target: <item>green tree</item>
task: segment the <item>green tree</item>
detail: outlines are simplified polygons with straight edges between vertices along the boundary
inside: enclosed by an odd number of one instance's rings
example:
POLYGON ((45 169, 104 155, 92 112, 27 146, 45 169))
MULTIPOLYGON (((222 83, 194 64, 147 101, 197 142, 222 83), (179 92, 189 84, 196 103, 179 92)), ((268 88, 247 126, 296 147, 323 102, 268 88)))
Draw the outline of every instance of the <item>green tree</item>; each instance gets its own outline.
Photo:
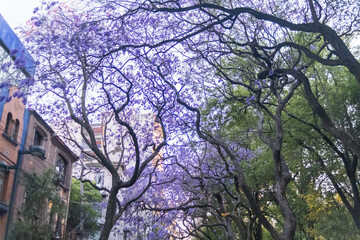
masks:
POLYGON ((41 175, 31 174, 23 174, 21 180, 25 186, 26 194, 25 202, 23 205, 19 214, 19 220, 12 225, 10 235, 10 239, 25 240, 44 240, 51 239, 55 228, 56 220, 63 217, 65 207, 62 201, 54 183, 55 173, 52 169, 46 169, 41 175))
POLYGON ((99 231, 99 227, 97 223, 98 219, 101 215, 101 209, 100 204, 102 201, 102 197, 99 191, 93 188, 90 183, 87 182, 83 183, 83 191, 81 191, 81 184, 80 180, 72 179, 72 180, 69 209, 68 215, 67 226, 67 232, 72 232, 79 235, 83 237, 88 237, 93 235, 99 231))

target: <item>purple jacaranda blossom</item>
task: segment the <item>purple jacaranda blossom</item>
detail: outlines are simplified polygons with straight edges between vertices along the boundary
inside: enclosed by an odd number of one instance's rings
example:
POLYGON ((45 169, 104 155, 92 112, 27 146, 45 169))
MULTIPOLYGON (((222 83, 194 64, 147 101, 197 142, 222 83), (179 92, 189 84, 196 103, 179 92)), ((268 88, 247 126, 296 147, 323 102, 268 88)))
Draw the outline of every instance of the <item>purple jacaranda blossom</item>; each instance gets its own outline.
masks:
POLYGON ((4 100, 6 97, 4 96, 0 96, 0 102, 4 100))
POLYGON ((24 93, 20 91, 19 92, 17 95, 17 98, 22 98, 24 95, 24 93))
POLYGON ((35 23, 34 23, 36 27, 40 27, 42 23, 42 22, 40 19, 39 21, 35 21, 35 23))
POLYGON ((17 58, 14 63, 15 67, 19 69, 22 68, 24 68, 26 64, 26 62, 24 58, 22 57, 18 58, 17 58))
POLYGON ((262 84, 261 81, 260 81, 257 79, 255 79, 254 83, 255 87, 259 88, 260 90, 262 88, 262 84))
POLYGON ((35 79, 33 78, 29 78, 27 86, 28 85, 29 86, 33 86, 35 82, 35 79))
POLYGON ((63 89, 63 91, 66 87, 65 84, 61 83, 56 83, 52 85, 52 88, 56 89, 57 88, 63 89))
POLYGON ((250 105, 253 100, 255 99, 255 95, 254 95, 247 97, 247 98, 245 102, 246 105, 250 105))
POLYGON ((251 157, 252 159, 254 155, 252 151, 248 149, 244 148, 240 148, 237 152, 237 154, 240 158, 242 160, 250 161, 251 159, 251 157))
POLYGON ((274 74, 274 70, 270 70, 268 75, 271 76, 274 74))
POLYGON ((6 102, 10 102, 12 98, 11 96, 10 96, 6 98, 6 102))
POLYGON ((19 52, 18 49, 12 49, 10 52, 10 56, 13 57, 19 52))
POLYGON ((6 62, 2 64, 1 69, 3 71, 8 71, 9 68, 12 64, 10 61, 8 62, 6 62))
POLYGON ((57 3, 58 2, 54 1, 49 4, 48 5, 46 8, 46 10, 52 9, 50 8, 57 4, 57 3))
POLYGON ((22 87, 28 84, 29 80, 29 78, 24 78, 26 79, 21 80, 19 84, 19 87, 22 87))
POLYGON ((51 37, 51 41, 54 42, 56 42, 59 38, 59 36, 55 35, 51 37))
POLYGON ((8 87, 10 84, 7 82, 2 82, 4 83, 0 83, 0 88, 8 87))

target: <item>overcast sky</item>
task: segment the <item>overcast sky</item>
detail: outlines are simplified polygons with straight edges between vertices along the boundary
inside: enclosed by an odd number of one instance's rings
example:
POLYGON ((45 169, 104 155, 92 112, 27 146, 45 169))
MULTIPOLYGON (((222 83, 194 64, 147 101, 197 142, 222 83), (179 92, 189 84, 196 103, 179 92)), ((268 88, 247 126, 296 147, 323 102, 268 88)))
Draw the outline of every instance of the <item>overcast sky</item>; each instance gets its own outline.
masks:
POLYGON ((20 25, 24 25, 32 16, 33 11, 35 7, 39 6, 41 2, 41 0, 0 0, 0 13, 13 29, 18 26, 20 25))

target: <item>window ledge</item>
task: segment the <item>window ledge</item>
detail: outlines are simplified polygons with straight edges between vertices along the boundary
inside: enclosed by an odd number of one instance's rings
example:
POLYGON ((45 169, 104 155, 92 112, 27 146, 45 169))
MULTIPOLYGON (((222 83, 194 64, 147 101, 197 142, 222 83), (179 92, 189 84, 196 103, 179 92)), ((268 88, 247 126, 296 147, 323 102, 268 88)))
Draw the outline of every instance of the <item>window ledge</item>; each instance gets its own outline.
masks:
POLYGON ((70 190, 69 187, 65 186, 64 184, 60 183, 60 187, 65 191, 69 191, 70 190))
POLYGON ((56 179, 55 181, 55 185, 61 187, 64 191, 68 191, 71 189, 67 186, 66 185, 68 184, 66 184, 62 181, 60 179, 56 179))
POLYGON ((15 139, 14 141, 9 135, 4 132, 3 132, 2 136, 8 141, 15 146, 18 146, 18 144, 15 139))

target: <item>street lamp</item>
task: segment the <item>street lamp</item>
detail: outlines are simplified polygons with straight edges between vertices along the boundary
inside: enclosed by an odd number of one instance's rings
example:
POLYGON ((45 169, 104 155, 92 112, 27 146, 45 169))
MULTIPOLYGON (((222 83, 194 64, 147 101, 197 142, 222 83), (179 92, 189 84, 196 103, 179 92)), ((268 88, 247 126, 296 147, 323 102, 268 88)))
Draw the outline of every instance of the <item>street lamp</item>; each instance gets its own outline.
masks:
MULTIPOLYGON (((22 160, 21 156, 23 155, 30 154, 34 156, 43 157, 44 157, 45 153, 45 150, 43 146, 39 145, 34 145, 30 146, 29 150, 18 150, 17 160, 15 165, 11 166, 5 166, 7 170, 15 169, 13 183, 12 187, 10 203, 9 207, 7 223, 6 224, 5 239, 7 239, 7 237, 10 225, 12 209, 14 200, 15 200, 16 194, 17 185, 18 181, 18 177, 19 167, 21 167, 22 160)), ((4 168, 4 165, 0 165, 0 168, 4 168)))
POLYGON ((18 152, 18 156, 22 154, 30 154, 34 156, 38 156, 43 157, 45 154, 45 150, 43 146, 39 145, 32 145, 29 150, 19 150, 18 152))

